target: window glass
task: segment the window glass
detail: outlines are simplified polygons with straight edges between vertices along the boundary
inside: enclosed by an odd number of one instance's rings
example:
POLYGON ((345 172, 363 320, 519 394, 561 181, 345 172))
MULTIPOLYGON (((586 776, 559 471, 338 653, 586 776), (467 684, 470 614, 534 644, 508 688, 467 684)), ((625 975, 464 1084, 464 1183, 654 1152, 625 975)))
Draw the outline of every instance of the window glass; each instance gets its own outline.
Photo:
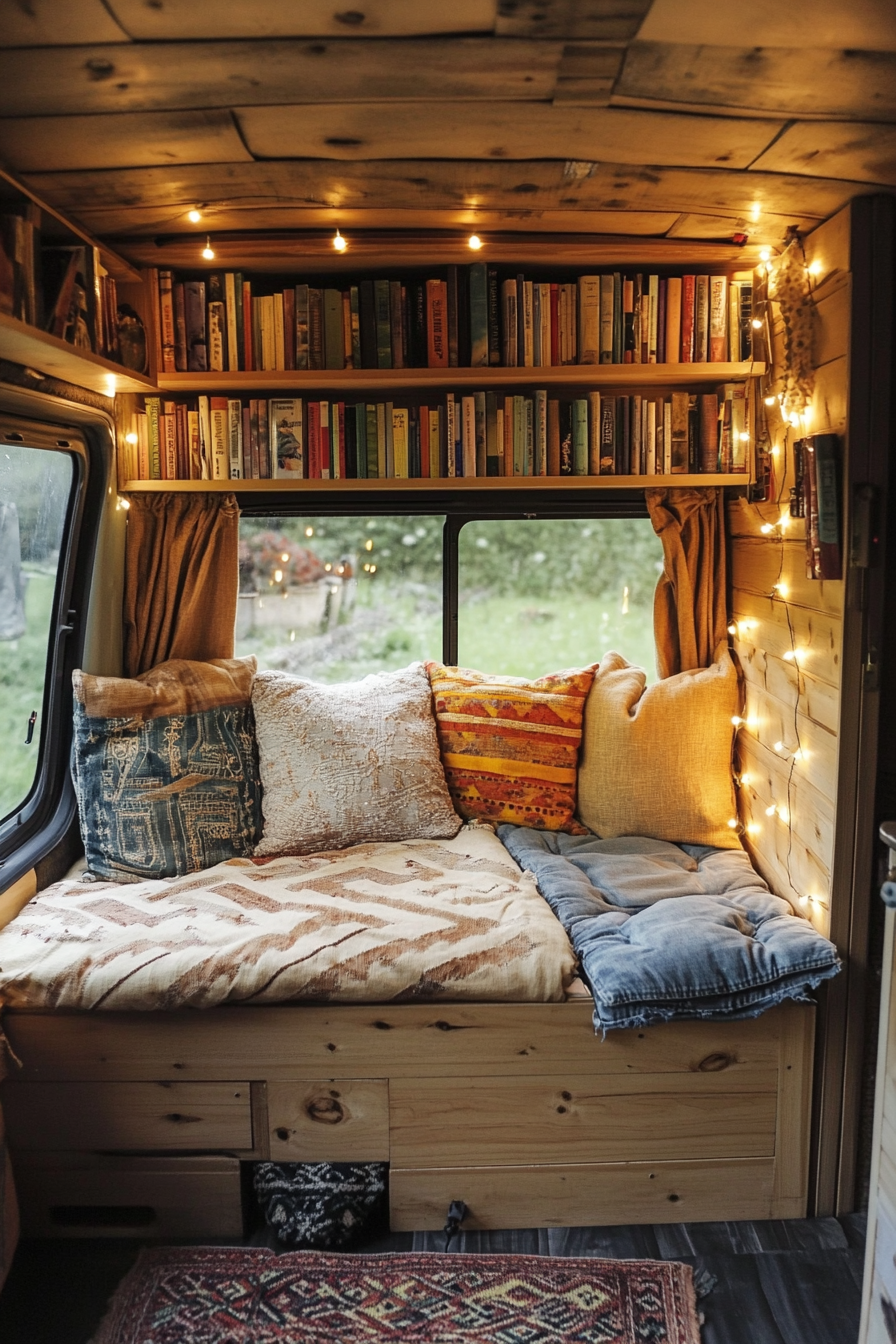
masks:
POLYGON ((655 679, 653 596, 662 563, 662 546, 648 518, 478 520, 464 525, 459 535, 458 663, 483 671, 534 677, 562 668, 589 664, 613 648, 646 670, 649 680, 655 679))
POLYGON ((237 654, 256 654, 261 668, 278 669, 323 682, 356 680, 372 672, 398 669, 413 661, 442 657, 442 562, 443 516, 329 517, 243 517, 240 524, 240 592, 237 625, 237 654))
POLYGON ((62 541, 73 479, 74 462, 68 454, 6 443, 0 445, 0 742, 3 748, 0 769, 0 821, 25 801, 35 781, 39 760, 45 688, 50 660, 54 602, 62 541))

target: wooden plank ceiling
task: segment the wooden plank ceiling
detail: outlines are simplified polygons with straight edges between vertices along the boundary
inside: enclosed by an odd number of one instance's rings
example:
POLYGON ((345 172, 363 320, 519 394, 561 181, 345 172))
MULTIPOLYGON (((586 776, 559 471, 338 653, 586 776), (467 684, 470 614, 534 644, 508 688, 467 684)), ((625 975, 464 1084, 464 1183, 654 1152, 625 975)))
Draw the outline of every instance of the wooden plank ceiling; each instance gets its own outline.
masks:
POLYGON ((754 245, 779 244, 789 224, 809 228, 858 193, 896 190, 896 3, 892 0, 806 0, 800 7, 755 0, 748 10, 734 0, 435 0, 214 0, 0 0, 0 162, 49 202, 137 261, 159 260, 158 239, 191 256, 191 237, 249 231, 430 229, 505 234, 522 230, 727 243, 742 234, 754 245), (191 225, 186 213, 198 206, 204 219, 191 225))

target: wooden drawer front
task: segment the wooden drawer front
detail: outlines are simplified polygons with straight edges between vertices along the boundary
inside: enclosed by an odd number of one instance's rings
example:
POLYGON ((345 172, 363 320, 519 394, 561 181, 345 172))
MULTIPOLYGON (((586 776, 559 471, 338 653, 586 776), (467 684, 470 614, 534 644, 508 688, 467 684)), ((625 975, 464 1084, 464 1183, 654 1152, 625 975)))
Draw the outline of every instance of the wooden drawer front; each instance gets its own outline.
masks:
POLYGON ((461 1199, 469 1206, 463 1229, 481 1229, 763 1219, 776 1216, 772 1200, 774 1162, 770 1159, 748 1159, 732 1162, 715 1161, 500 1167, 471 1167, 448 1169, 390 1169, 390 1226, 393 1231, 440 1230, 451 1200, 461 1199))
POLYGON ((271 1160, 286 1161, 387 1161, 389 1157, 388 1083, 383 1079, 337 1080, 316 1082, 270 1082, 267 1089, 271 1160))
POLYGON ((773 1156, 775 1149, 776 1092, 774 1071, 768 1071, 764 1090, 741 1092, 724 1088, 724 1075, 705 1074, 682 1078, 659 1075, 649 1078, 619 1078, 614 1087, 608 1080, 578 1075, 544 1077, 393 1080, 390 1085, 390 1157, 396 1167, 437 1167, 564 1162, 609 1162, 658 1161, 684 1158, 773 1156))
POLYGON ((243 1233, 239 1160, 221 1157, 144 1158, 64 1153, 21 1156, 16 1162, 15 1174, 22 1208, 24 1234, 43 1237, 241 1237, 243 1233))
POLYGON ((43 1150, 175 1149, 184 1150, 225 1149, 245 1150, 252 1148, 252 1133, 249 1083, 12 1083, 3 1088, 3 1102, 12 1150, 43 1150))

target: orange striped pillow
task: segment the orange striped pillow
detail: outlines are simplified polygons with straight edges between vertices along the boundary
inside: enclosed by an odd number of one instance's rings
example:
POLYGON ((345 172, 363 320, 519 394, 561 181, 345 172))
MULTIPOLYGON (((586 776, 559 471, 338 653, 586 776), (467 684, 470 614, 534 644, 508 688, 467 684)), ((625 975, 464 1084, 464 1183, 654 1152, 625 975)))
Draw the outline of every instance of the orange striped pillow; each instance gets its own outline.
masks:
POLYGON ((561 671, 534 680, 483 673, 430 661, 426 664, 431 686, 442 762, 454 806, 463 818, 512 823, 538 829, 588 834, 575 819, 577 761, 582 732, 584 706, 598 666, 561 671))

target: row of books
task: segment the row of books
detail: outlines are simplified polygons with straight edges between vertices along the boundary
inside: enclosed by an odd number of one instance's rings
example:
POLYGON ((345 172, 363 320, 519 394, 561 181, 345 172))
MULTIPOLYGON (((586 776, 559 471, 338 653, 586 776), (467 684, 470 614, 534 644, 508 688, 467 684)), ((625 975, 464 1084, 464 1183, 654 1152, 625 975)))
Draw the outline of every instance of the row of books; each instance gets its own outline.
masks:
POLYGON ((42 245, 40 233, 41 213, 39 206, 27 203, 18 211, 0 215, 0 311, 32 326, 45 330, 68 343, 116 361, 120 360, 118 298, 115 280, 102 268, 98 249, 86 244, 42 245))
POLYGON ((439 404, 398 405, 390 401, 352 403, 294 398, 250 399, 199 396, 193 403, 147 396, 144 411, 135 414, 123 471, 124 478, 153 480, 328 479, 448 479, 456 477, 634 475, 746 472, 749 464, 750 402, 743 384, 729 383, 710 394, 675 392, 666 398, 592 393, 577 399, 549 399, 546 389, 512 397, 490 391, 463 395, 447 394, 439 404))
POLYGON ((791 491, 790 511, 792 516, 806 518, 806 572, 809 579, 841 579, 842 573, 839 491, 840 486, 839 439, 836 434, 819 434, 795 441, 795 484, 791 491))
POLYGON ((753 284, 750 276, 608 274, 580 276, 574 283, 536 282, 519 275, 500 280, 497 269, 478 262, 466 267, 448 266, 446 279, 364 279, 345 288, 296 284, 266 294, 239 272, 212 273, 205 279, 177 280, 170 269, 158 272, 162 372, 333 369, 399 369, 413 367, 537 367, 585 364, 737 362, 753 358, 753 284))

